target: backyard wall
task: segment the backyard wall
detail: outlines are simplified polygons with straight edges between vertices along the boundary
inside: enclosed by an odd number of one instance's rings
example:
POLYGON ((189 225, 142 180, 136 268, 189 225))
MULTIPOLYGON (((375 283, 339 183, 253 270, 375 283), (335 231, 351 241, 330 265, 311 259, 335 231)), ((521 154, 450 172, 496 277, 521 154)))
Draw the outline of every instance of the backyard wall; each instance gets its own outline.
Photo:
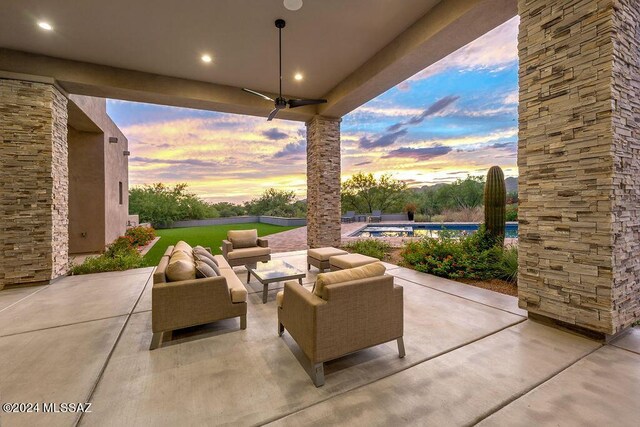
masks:
POLYGON ((547 0, 520 0, 519 69, 520 88, 518 165, 520 173, 519 303, 532 317, 557 321, 566 326, 574 326, 606 337, 618 333, 640 318, 640 122, 640 14, 637 0, 606 0, 555 2, 547 0))
POLYGON ((67 99, 53 84, 6 79, 0 79, 0 183, 2 189, 0 196, 0 290, 6 285, 36 282, 47 282, 66 273, 68 266, 68 206, 67 99))
POLYGON ((177 221, 173 223, 171 228, 196 227, 200 226, 221 225, 235 224, 252 223, 262 223, 283 226, 306 226, 306 219, 302 218, 290 218, 266 216, 238 216, 236 217, 229 217, 208 219, 196 220, 177 221))

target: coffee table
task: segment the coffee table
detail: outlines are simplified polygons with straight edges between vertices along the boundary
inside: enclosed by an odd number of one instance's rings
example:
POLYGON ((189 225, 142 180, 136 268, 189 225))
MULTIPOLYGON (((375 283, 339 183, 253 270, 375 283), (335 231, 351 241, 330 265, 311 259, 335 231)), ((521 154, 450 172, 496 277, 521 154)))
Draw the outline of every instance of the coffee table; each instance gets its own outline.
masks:
POLYGON ((271 283, 297 279, 300 285, 302 285, 302 279, 306 277, 306 272, 299 270, 283 260, 271 260, 267 262, 259 262, 255 265, 247 265, 247 283, 249 283, 252 274, 259 282, 263 284, 263 303, 267 303, 268 284, 271 283))

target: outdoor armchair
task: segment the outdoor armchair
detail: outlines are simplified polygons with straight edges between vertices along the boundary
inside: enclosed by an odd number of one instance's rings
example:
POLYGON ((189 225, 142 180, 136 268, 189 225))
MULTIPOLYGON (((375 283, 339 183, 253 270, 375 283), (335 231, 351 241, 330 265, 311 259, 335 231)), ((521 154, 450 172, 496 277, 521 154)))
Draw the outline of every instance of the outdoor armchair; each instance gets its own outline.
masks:
POLYGON ((373 222, 381 222, 382 220, 382 211, 380 210, 373 210, 371 215, 370 216, 370 221, 373 222))
POLYGON ((230 230, 227 234, 227 239, 222 241, 222 255, 231 267, 249 265, 254 265, 258 262, 268 262, 271 258, 271 250, 268 246, 268 239, 258 238, 256 229, 250 230, 230 230))
MULTIPOLYGON (((400 357, 404 357, 403 328, 403 287, 394 284, 394 277, 387 275, 375 276, 326 285, 321 292, 323 298, 292 281, 285 283, 284 291, 278 295, 278 332, 281 336, 286 329, 312 364, 311 377, 317 387, 324 385, 324 362, 341 357, 350 353, 393 340, 397 340, 400 357)), ((323 273, 329 275, 335 273, 323 273)))
POLYGON ((341 222, 349 223, 354 222, 356 218, 355 211, 347 211, 344 216, 341 217, 341 222))

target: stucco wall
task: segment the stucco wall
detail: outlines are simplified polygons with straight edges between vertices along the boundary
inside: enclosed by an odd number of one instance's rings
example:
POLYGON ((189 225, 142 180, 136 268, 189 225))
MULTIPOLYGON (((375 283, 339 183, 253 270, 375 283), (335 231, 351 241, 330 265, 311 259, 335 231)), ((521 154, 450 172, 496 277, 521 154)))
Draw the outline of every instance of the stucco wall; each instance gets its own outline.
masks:
POLYGON ((70 158, 70 167, 73 174, 76 167, 78 174, 86 177, 93 175, 90 179, 77 182, 72 193, 73 200, 71 201, 76 213, 72 218, 72 230, 76 231, 81 228, 101 237, 94 239, 83 238, 77 233, 72 233, 71 240, 72 253, 100 251, 107 245, 125 232, 128 216, 128 157, 123 154, 128 150, 128 140, 106 113, 106 100, 101 98, 72 95, 68 98, 81 112, 77 116, 78 127, 88 128, 95 127, 91 132, 75 132, 73 137, 82 138, 84 142, 93 141, 100 147, 88 152, 86 148, 76 148, 84 150, 84 154, 94 156, 90 159, 77 156, 70 158), (120 204, 119 183, 122 182, 122 204, 120 204), (117 143, 108 142, 111 137, 117 138, 117 143), (82 162, 89 162, 96 169, 92 169, 82 162), (95 193, 95 197, 87 199, 85 195, 95 193))
POLYGON ((83 253, 101 251, 105 244, 105 238, 104 155, 104 133, 82 132, 69 126, 68 134, 69 154, 69 253, 83 253))

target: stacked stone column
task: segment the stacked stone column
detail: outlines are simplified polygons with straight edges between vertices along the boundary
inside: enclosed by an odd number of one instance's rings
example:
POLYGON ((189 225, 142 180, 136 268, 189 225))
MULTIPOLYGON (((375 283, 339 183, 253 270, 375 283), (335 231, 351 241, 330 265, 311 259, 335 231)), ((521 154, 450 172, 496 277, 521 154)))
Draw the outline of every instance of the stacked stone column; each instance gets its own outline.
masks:
POLYGON ((41 83, 4 79, 0 79, 0 182, 2 189, 0 196, 0 289, 7 285, 46 282, 66 273, 68 268, 68 161, 67 138, 67 98, 53 85, 41 83))
POLYGON ((307 237, 309 249, 327 246, 339 246, 341 239, 341 198, 340 194, 341 182, 340 119, 336 119, 319 116, 315 116, 306 123, 307 129, 307 237))
POLYGON ((519 304, 535 317, 548 319, 605 337, 623 330, 640 317, 640 20, 639 3, 635 0, 519 0, 520 27, 519 40, 520 69, 519 145, 518 162, 520 174, 519 304))

